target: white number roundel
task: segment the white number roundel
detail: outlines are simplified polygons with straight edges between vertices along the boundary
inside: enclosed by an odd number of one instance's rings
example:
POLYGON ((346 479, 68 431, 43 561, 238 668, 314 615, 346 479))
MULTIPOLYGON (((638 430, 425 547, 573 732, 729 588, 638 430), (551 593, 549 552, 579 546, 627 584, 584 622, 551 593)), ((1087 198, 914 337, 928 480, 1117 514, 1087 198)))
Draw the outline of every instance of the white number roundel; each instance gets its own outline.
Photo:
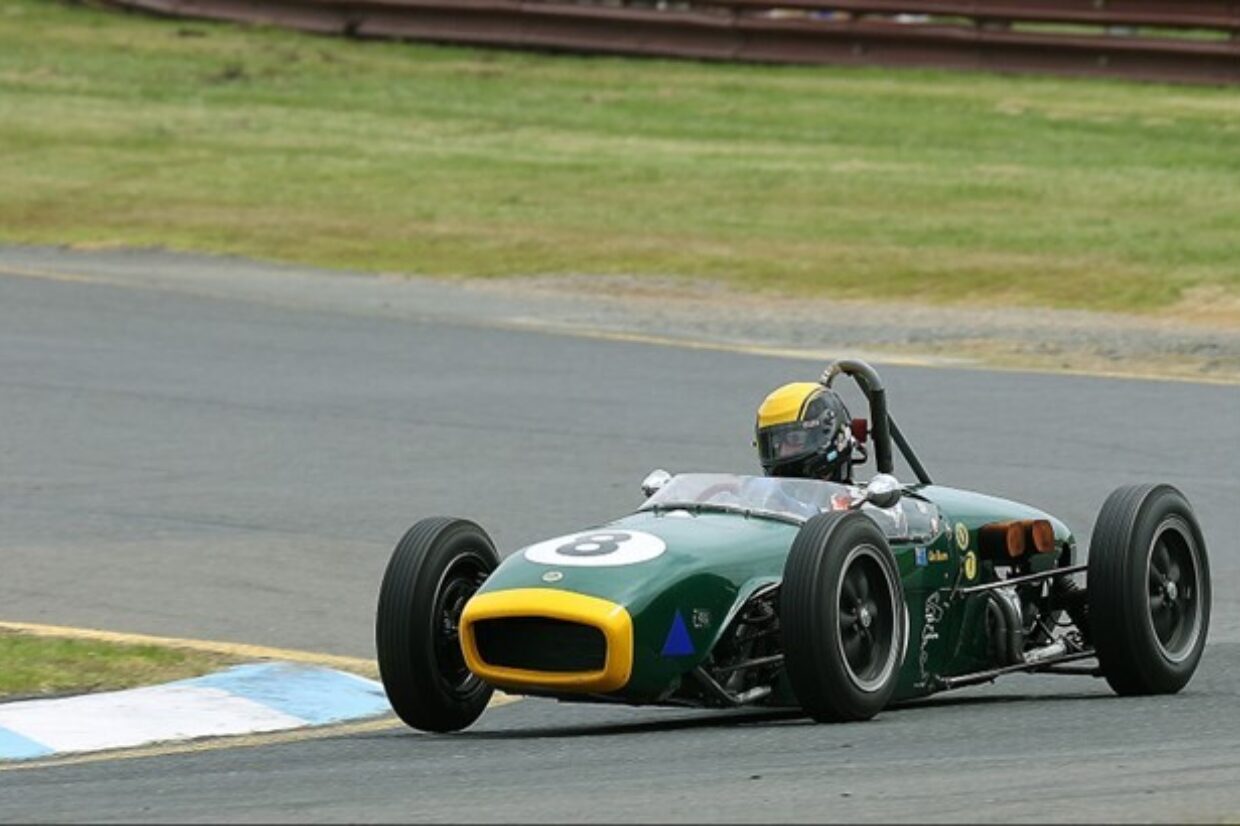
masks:
POLYGON ((659 537, 643 532, 600 529, 561 537, 538 543, 525 549, 524 556, 529 561, 546 565, 592 567, 632 565, 654 559, 666 551, 666 544, 659 537))

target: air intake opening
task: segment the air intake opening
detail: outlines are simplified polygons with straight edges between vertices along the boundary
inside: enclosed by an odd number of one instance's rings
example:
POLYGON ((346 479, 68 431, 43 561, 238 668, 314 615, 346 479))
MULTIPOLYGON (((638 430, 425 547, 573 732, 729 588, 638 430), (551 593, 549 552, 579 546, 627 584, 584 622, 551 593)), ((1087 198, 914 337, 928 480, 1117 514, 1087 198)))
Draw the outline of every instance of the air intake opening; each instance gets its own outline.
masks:
POLYGON ((607 649, 606 639, 600 629, 585 624, 542 617, 512 617, 476 621, 473 625, 473 632, 479 655, 488 665, 536 671, 569 673, 601 671, 605 665, 607 649))

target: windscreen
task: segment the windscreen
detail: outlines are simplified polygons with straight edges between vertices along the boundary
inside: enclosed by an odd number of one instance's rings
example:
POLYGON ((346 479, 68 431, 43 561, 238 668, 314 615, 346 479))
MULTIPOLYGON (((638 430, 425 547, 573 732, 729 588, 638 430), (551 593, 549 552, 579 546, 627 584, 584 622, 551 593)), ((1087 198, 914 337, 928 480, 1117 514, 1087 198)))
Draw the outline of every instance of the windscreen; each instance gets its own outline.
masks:
POLYGON ((643 504, 641 510, 684 508, 692 510, 696 507, 771 515, 802 522, 832 507, 832 496, 850 497, 850 489, 844 485, 817 480, 780 477, 764 477, 723 474, 682 474, 676 476, 643 504))
MULTIPOLYGON (((690 473, 675 476, 641 506, 640 511, 657 510, 720 511, 735 512, 801 523, 822 512, 855 504, 862 494, 859 488, 826 481, 799 478, 690 473)), ((877 523, 889 540, 931 541, 942 529, 938 508, 925 500, 907 494, 896 506, 883 509, 866 503, 860 509, 877 523)))

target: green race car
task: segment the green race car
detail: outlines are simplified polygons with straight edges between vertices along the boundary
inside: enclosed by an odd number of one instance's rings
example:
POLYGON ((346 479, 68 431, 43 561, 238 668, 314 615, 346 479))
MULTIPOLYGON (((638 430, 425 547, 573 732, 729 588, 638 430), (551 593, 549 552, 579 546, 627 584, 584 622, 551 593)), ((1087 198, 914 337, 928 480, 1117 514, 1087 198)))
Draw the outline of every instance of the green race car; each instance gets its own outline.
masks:
POLYGON ((869 420, 853 423, 859 439, 872 441, 878 474, 864 487, 816 480, 717 474, 652 474, 642 485, 648 498, 634 513, 606 524, 528 546, 501 560, 485 531, 468 520, 436 517, 415 523, 394 551, 381 585, 376 624, 378 660, 387 696, 398 715, 414 729, 441 732, 464 729, 482 714, 494 690, 570 700, 715 708, 753 706, 800 708, 819 722, 871 719, 889 703, 992 680, 1006 673, 1031 672, 1103 676, 1120 695, 1175 693, 1188 683, 1202 655, 1209 624, 1211 596, 1207 551, 1193 510, 1180 492, 1167 485, 1123 486, 1108 497, 1096 521, 1087 564, 1077 564, 1075 538, 1063 523, 1040 509, 934 484, 887 410, 885 387, 875 370, 861 361, 840 361, 823 373, 824 386, 845 374, 855 379, 869 402, 869 420), (893 445, 919 480, 903 486, 893 477, 893 445))

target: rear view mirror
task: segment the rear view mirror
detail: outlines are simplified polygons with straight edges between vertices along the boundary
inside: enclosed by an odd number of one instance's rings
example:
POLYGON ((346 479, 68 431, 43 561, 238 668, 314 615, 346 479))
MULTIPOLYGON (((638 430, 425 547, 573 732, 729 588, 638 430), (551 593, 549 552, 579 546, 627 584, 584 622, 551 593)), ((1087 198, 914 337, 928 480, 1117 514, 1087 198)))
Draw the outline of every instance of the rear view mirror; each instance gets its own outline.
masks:
POLYGON ((902 487, 894 476, 887 474, 876 474, 870 481, 866 487, 864 501, 879 508, 889 508, 895 506, 900 500, 902 493, 902 487))
POLYGON ((663 469, 655 469, 647 475, 641 484, 641 490, 646 497, 652 496, 664 487, 672 479, 672 475, 663 469))

